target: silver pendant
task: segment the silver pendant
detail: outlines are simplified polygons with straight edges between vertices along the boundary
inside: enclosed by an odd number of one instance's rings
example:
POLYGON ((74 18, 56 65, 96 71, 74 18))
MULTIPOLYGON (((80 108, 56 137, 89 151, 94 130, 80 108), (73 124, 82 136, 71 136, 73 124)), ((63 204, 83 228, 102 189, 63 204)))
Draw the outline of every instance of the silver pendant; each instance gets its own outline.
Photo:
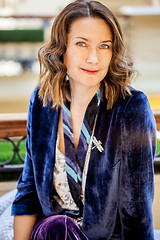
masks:
POLYGON ((95 136, 93 136, 92 142, 93 142, 95 146, 91 148, 93 149, 92 150, 96 147, 101 153, 102 151, 103 153, 104 149, 101 144, 102 144, 100 140, 97 140, 95 136))

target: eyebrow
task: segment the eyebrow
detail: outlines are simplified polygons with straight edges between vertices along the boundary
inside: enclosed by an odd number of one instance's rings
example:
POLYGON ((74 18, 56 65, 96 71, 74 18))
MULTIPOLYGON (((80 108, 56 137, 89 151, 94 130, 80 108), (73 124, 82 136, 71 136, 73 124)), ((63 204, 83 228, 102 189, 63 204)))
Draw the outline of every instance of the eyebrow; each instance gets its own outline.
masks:
MULTIPOLYGON (((84 40, 85 41, 89 41, 89 40, 83 37, 76 37, 73 39, 78 39, 76 38, 84 40)), ((104 41, 100 42, 102 43, 111 42, 112 44, 112 40, 106 40, 104 41)))

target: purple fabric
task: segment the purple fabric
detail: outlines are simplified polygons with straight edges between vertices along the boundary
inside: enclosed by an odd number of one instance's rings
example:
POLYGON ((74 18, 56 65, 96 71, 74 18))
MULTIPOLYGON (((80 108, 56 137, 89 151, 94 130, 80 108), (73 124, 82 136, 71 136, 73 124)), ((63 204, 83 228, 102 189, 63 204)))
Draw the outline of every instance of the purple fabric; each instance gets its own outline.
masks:
POLYGON ((76 222, 71 218, 65 215, 53 215, 55 216, 45 217, 38 221, 34 227, 30 240, 88 240, 88 239, 81 230, 76 222))

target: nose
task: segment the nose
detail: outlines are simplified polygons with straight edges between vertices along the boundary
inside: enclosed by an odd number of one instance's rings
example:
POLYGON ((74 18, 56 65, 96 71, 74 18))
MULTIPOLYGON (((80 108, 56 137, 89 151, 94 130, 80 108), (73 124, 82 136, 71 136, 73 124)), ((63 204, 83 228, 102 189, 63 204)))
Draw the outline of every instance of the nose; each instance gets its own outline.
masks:
POLYGON ((99 61, 97 54, 97 50, 95 49, 90 49, 88 53, 87 59, 87 63, 91 64, 95 64, 94 65, 98 63, 99 61))

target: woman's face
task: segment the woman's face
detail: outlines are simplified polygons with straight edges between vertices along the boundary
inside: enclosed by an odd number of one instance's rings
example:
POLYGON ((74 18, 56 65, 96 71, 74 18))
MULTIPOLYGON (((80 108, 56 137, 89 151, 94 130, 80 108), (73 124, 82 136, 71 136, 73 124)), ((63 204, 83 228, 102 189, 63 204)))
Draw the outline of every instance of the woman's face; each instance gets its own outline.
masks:
POLYGON ((96 86, 100 85, 101 80, 103 80, 107 73, 110 62, 112 55, 112 34, 110 29, 107 23, 103 19, 99 18, 88 17, 84 17, 79 19, 72 23, 68 36, 67 49, 63 57, 65 66, 67 67, 67 73, 69 77, 71 85, 77 85, 81 84, 89 87, 96 86))

